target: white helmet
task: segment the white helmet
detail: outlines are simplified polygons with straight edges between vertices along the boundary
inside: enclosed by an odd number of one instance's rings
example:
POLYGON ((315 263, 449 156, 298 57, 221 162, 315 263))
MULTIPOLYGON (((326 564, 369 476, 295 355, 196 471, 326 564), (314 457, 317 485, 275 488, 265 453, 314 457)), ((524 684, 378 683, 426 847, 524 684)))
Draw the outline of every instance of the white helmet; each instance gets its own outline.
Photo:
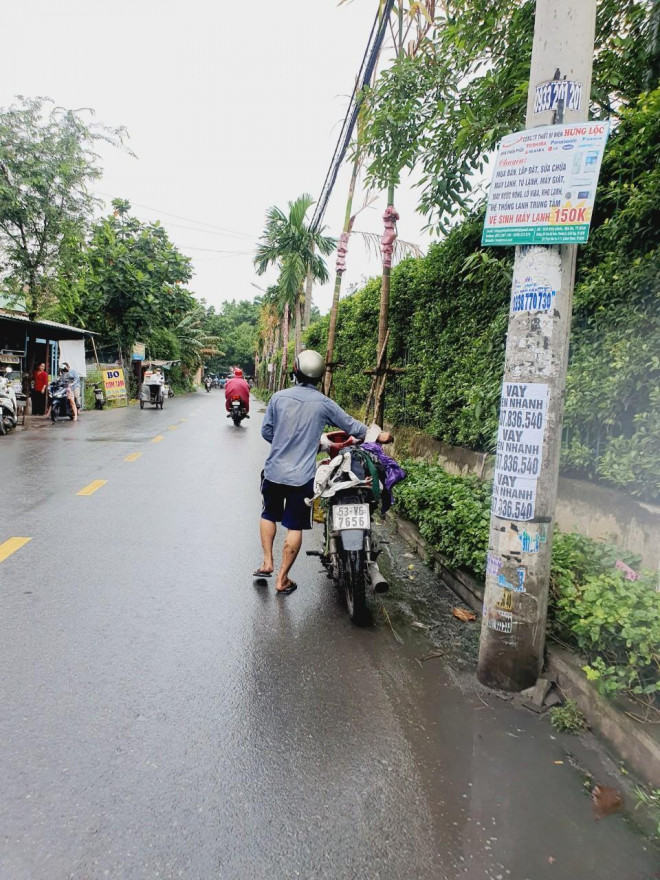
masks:
POLYGON ((318 352, 305 349, 295 359, 293 372, 296 379, 299 383, 308 382, 315 384, 321 379, 325 371, 325 363, 324 359, 318 352))

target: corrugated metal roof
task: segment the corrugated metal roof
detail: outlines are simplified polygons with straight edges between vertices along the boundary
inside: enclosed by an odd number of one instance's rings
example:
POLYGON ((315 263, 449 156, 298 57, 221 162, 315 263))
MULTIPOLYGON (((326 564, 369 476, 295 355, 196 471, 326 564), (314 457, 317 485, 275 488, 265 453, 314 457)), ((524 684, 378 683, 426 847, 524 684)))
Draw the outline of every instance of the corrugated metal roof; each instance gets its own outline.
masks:
POLYGON ((4 319, 29 325, 37 329, 42 328, 46 330, 58 330, 65 331, 70 334, 89 336, 96 335, 94 332, 52 321, 43 319, 31 321, 28 314, 9 311, 0 308, 0 319, 4 319))

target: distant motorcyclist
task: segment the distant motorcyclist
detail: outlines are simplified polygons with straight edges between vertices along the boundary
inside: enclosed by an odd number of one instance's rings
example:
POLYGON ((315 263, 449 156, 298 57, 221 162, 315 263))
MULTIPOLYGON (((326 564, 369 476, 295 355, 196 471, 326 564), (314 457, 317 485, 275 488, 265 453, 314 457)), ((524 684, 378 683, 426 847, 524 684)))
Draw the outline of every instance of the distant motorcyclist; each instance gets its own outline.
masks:
POLYGON ((228 380, 225 387, 225 392, 226 408, 227 412, 231 412, 231 401, 237 397, 240 398, 242 404, 245 409, 246 413, 249 413, 250 393, 250 389, 248 384, 243 375, 243 371, 237 367, 234 371, 233 377, 228 380))

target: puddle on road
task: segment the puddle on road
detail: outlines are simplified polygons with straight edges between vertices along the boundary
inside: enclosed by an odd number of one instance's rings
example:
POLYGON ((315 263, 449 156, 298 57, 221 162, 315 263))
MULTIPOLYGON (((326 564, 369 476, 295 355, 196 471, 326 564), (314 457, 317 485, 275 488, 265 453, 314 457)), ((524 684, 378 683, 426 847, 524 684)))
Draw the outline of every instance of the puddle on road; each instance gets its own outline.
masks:
POLYGON ((129 443, 140 443, 144 442, 145 438, 106 437, 63 437, 62 440, 66 442, 77 442, 82 439, 85 442, 96 442, 129 443))

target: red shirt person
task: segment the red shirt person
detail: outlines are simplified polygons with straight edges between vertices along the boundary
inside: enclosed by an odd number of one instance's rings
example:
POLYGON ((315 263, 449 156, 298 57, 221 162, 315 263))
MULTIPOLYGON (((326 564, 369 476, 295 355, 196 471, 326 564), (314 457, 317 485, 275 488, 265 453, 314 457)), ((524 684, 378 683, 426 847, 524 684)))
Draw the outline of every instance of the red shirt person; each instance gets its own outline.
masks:
POLYGON ((41 362, 34 371, 33 376, 33 387, 31 396, 32 402, 32 413, 35 415, 44 415, 47 408, 47 390, 49 382, 49 378, 45 368, 45 363, 41 362))
POLYGON ((232 378, 227 381, 225 388, 226 409, 229 413, 231 409, 231 400, 236 397, 239 397, 247 412, 249 412, 249 407, 250 389, 248 383, 243 377, 243 371, 240 369, 236 369, 232 378))

